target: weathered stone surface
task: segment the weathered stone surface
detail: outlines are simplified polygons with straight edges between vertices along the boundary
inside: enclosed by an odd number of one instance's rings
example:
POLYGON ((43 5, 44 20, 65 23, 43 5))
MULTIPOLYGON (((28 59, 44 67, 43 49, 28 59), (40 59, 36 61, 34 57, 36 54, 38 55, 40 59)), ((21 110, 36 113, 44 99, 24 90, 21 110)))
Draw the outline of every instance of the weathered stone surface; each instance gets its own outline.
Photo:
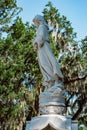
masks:
POLYGON ((57 85, 52 85, 54 86, 50 87, 44 91, 44 92, 40 94, 39 99, 39 108, 40 114, 59 114, 63 115, 64 114, 66 110, 65 105, 65 100, 64 93, 65 91, 60 88, 62 88, 64 87, 60 84, 55 84, 57 85))
POLYGON ((28 130, 37 130, 35 129, 39 130, 38 129, 42 130, 48 126, 51 126, 49 127, 54 129, 55 130, 55 129, 58 130, 56 129, 66 130, 66 119, 67 121, 66 117, 58 115, 41 115, 43 116, 39 116, 37 117, 32 119, 30 126, 30 129, 28 130))
POLYGON ((72 126, 71 129, 74 130, 78 130, 78 121, 77 120, 73 120, 72 122, 72 126))
POLYGON ((59 83, 59 81, 62 81, 64 77, 61 71, 58 63, 53 53, 49 43, 50 41, 49 29, 47 28, 49 28, 48 25, 45 20, 43 16, 39 15, 36 15, 33 20, 34 24, 35 25, 37 29, 36 31, 36 35, 32 41, 34 48, 37 53, 39 66, 44 79, 43 83, 45 87, 47 86, 51 86, 52 84, 59 83))
POLYGON ((33 118, 32 119, 30 122, 27 122, 26 129, 27 130, 78 130, 78 124, 76 121, 72 121, 70 116, 64 116, 66 111, 65 104, 65 97, 64 93, 65 93, 63 82, 63 79, 64 77, 56 60, 55 56, 54 56, 52 51, 50 47, 49 40, 50 39, 49 36, 48 26, 43 17, 39 15, 37 15, 33 20, 34 24, 36 25, 37 29, 36 37, 32 40, 35 51, 36 50, 38 58, 39 65, 44 79, 43 83, 45 87, 45 91, 40 94, 39 99, 39 110, 41 115, 33 118))
POLYGON ((49 114, 51 115, 44 115, 35 117, 30 121, 32 122, 27 122, 26 129, 27 130, 78 130, 78 122, 76 121, 72 121, 70 116, 64 116, 53 114, 49 114))

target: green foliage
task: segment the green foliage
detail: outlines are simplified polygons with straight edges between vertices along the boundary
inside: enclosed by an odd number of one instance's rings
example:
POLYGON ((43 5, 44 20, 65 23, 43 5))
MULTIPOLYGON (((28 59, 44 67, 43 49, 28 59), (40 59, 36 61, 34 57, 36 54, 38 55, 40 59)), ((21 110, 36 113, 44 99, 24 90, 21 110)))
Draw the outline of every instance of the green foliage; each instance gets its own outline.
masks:
POLYGON ((76 37, 76 33, 72 31, 74 30, 73 29, 69 20, 67 20, 67 19, 63 14, 61 17, 59 10, 54 7, 53 6, 51 2, 48 2, 48 3, 44 9, 43 11, 44 17, 47 22, 50 20, 51 21, 51 25, 54 27, 55 27, 57 22, 59 26, 59 31, 61 32, 62 31, 64 35, 65 35, 67 40, 69 41, 70 40, 71 42, 72 38, 75 38, 76 37))
MULTIPOLYGON (((31 106, 33 111, 34 107, 34 103, 36 90, 30 91, 24 83, 23 85, 24 79, 24 74, 26 71, 29 75, 30 73, 30 84, 34 84, 32 85, 35 86, 35 84, 31 77, 36 75, 34 74, 38 72, 37 62, 35 59, 36 55, 34 52, 31 40, 32 40, 34 35, 34 31, 33 26, 29 26, 28 22, 24 25, 22 21, 18 16, 13 22, 13 23, 10 27, 10 29, 7 25, 5 29, 10 30, 5 32, 8 34, 6 38, 0 37, 0 81, 0 115, 1 125, 1 129, 6 129, 6 127, 10 130, 16 129, 20 123, 21 121, 22 123, 22 128, 30 111, 31 111, 31 106)), ((6 7, 9 8, 9 11, 13 12, 13 8, 18 11, 18 8, 15 7, 17 6, 14 0, 14 8, 12 4, 10 3, 13 1, 8 1, 11 2, 7 4, 10 4, 10 5, 6 7), (12 6, 12 11, 10 7, 12 6)), ((7 24, 12 17, 13 16, 9 13, 9 15, 7 18, 8 20, 7 22, 4 16, 1 17, 1 18, 4 22, 4 23, 2 22, 3 27, 4 25, 5 22, 7 24)), ((4 6, 1 7, 6 10, 4 7, 4 6)), ((3 1, 5 2, 7 2, 7 1, 3 1)), ((4 4, 3 2, 1 3, 4 4)))
POLYGON ((18 2, 15 0, 1 0, 0 3, 0 31, 2 32, 6 32, 10 31, 10 25, 11 25, 13 21, 12 20, 17 14, 18 16, 18 13, 23 9, 16 6, 18 5, 16 3, 18 2))
POLYGON ((86 126, 84 129, 84 127, 80 127, 82 128, 79 128, 79 130, 87 130, 86 126))
POLYGON ((11 19, 16 15, 17 15, 20 10, 20 9, 21 8, 17 7, 16 0, 1 0, 0 3, 0 24, 2 24, 2 25, 6 23, 11 22, 11 19))

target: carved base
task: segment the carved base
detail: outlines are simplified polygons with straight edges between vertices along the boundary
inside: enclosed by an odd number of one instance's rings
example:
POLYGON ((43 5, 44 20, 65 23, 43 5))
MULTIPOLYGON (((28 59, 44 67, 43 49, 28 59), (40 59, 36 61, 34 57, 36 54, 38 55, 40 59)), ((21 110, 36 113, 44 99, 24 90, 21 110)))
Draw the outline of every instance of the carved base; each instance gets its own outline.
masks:
POLYGON ((72 122, 71 117, 67 116, 63 116, 54 114, 53 115, 49 114, 51 115, 44 115, 35 117, 30 121, 32 122, 27 122, 26 129, 27 130, 78 130, 78 125, 77 121, 73 121, 72 122))
POLYGON ((60 104, 52 103, 53 102, 49 103, 46 105, 46 104, 42 106, 40 106, 39 110, 41 111, 39 112, 43 115, 44 114, 58 114, 63 115, 66 111, 64 104, 60 104))
POLYGON ((65 99, 64 92, 66 92, 59 87, 62 87, 58 85, 60 84, 57 84, 55 85, 51 87, 50 87, 40 94, 39 99, 39 108, 40 114, 58 114, 62 115, 66 112, 65 103, 65 99))
POLYGON ((65 110, 66 112, 65 105, 65 101, 64 92, 64 88, 63 90, 59 84, 57 85, 56 85, 46 89, 43 93, 40 94, 39 101, 39 108, 40 114, 41 114, 43 115, 32 118, 31 122, 28 122, 26 126, 26 130, 78 130, 78 123, 74 121, 72 121, 70 116, 64 116, 65 110))

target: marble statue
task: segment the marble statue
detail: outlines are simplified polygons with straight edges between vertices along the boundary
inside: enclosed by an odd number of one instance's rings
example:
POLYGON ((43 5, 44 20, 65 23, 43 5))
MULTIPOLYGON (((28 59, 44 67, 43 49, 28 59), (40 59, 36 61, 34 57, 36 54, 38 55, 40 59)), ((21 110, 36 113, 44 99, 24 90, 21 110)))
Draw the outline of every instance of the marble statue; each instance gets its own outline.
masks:
POLYGON ((77 121, 72 121, 71 117, 65 115, 66 111, 65 100, 65 95, 64 84, 62 83, 63 79, 63 75, 61 71, 54 55, 50 47, 49 30, 48 26, 43 17, 37 14, 33 20, 33 21, 36 27, 37 27, 36 36, 33 40, 33 44, 34 48, 37 53, 39 65, 44 79, 45 90, 39 94, 39 115, 35 117, 33 117, 31 121, 27 122, 26 129, 27 130, 78 130, 78 125, 77 121))
POLYGON ((34 48, 37 53, 38 60, 40 68, 41 71, 44 78, 43 86, 44 85, 51 86, 62 82, 63 80, 63 75, 60 69, 59 64, 58 64, 54 55, 51 49, 50 45, 49 30, 48 26, 46 22, 42 16, 40 15, 36 15, 33 20, 34 23, 37 29, 35 38, 32 40, 34 48))

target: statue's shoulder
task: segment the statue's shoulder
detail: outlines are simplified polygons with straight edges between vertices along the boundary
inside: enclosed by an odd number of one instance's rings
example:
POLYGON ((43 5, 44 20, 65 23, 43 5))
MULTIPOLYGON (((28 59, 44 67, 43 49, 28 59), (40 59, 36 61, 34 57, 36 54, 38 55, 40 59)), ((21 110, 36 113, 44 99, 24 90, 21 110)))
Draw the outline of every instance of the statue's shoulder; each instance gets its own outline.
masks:
POLYGON ((50 30, 47 28, 49 27, 43 24, 42 23, 39 27, 39 29, 45 31, 50 30))
POLYGON ((40 24, 37 30, 38 33, 41 33, 39 32, 45 31, 45 27, 42 23, 41 26, 40 24))
POLYGON ((45 25, 44 24, 40 24, 39 27, 40 28, 45 28, 45 25))

